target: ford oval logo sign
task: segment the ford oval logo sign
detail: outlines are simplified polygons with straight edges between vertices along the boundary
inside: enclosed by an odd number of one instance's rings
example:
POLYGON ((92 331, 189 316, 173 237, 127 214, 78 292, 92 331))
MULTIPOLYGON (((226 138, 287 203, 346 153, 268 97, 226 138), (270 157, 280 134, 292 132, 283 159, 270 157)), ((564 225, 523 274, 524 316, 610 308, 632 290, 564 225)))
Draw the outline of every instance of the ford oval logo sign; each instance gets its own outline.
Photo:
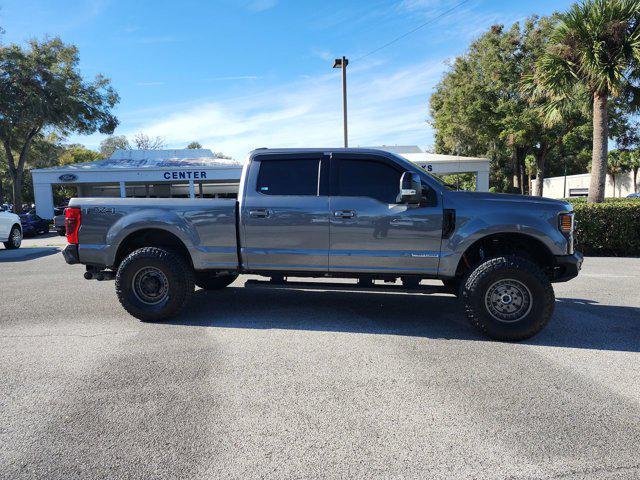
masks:
POLYGON ((62 182, 72 182, 77 180, 77 176, 75 174, 67 173, 69 174, 64 174, 59 176, 59 180, 62 182))

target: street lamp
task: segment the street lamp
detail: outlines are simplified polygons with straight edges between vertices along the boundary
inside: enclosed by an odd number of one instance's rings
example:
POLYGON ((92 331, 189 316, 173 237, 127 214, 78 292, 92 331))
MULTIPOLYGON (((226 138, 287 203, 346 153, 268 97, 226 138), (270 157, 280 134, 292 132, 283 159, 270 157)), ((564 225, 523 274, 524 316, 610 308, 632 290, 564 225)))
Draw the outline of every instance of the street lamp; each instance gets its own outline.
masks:
POLYGON ((344 139, 344 147, 347 148, 348 146, 348 140, 347 117, 347 91, 346 68, 349 62, 347 58, 343 56, 342 58, 335 59, 334 63, 333 68, 342 68, 342 84, 343 106, 343 117, 344 139))

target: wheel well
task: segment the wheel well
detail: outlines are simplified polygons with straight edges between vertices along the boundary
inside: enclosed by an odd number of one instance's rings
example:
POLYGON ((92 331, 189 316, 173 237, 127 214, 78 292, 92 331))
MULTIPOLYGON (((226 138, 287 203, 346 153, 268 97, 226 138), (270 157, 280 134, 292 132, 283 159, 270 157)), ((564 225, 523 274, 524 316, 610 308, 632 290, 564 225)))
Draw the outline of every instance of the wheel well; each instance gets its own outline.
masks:
POLYGON ((517 254, 535 262, 549 274, 551 274, 554 266, 554 256, 545 244, 535 238, 525 234, 515 233, 500 233, 487 236, 480 239, 467 248, 459 262, 456 271, 456 276, 461 277, 470 269, 486 258, 499 255, 507 255, 517 254))
POLYGON ((17 223, 16 223, 11 227, 11 231, 14 227, 18 227, 22 233, 22 228, 21 224, 17 223))
POLYGON ((175 235, 165 230, 159 229, 143 229, 129 234, 121 243, 117 251, 114 263, 114 270, 117 269, 122 260, 128 255, 139 248, 148 247, 159 247, 168 248, 182 256, 187 261, 189 265, 192 265, 191 257, 187 248, 181 240, 175 235))

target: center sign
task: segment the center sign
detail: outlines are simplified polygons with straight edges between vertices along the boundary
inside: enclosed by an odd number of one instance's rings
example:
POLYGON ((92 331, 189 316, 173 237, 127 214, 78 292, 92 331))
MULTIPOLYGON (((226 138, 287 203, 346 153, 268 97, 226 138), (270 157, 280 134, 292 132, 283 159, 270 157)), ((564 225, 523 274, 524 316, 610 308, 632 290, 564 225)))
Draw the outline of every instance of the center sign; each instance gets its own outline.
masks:
POLYGON ((163 177, 167 180, 172 180, 184 179, 188 180, 197 179, 207 179, 207 171, 167 171, 163 173, 163 177))

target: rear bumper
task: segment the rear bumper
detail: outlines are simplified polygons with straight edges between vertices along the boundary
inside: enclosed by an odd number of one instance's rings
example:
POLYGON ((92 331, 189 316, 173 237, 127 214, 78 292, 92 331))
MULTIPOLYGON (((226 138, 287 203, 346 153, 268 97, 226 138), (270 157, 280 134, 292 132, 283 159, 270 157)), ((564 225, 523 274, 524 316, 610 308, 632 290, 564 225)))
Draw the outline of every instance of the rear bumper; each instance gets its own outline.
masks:
POLYGON ((78 249, 78 245, 74 244, 69 244, 63 249, 62 253, 67 264, 76 264, 80 263, 79 260, 78 249))
POLYGON ((555 256, 556 264, 554 270, 553 282, 565 282, 574 278, 577 276, 581 268, 583 261, 583 256, 579 251, 571 255, 555 256))

